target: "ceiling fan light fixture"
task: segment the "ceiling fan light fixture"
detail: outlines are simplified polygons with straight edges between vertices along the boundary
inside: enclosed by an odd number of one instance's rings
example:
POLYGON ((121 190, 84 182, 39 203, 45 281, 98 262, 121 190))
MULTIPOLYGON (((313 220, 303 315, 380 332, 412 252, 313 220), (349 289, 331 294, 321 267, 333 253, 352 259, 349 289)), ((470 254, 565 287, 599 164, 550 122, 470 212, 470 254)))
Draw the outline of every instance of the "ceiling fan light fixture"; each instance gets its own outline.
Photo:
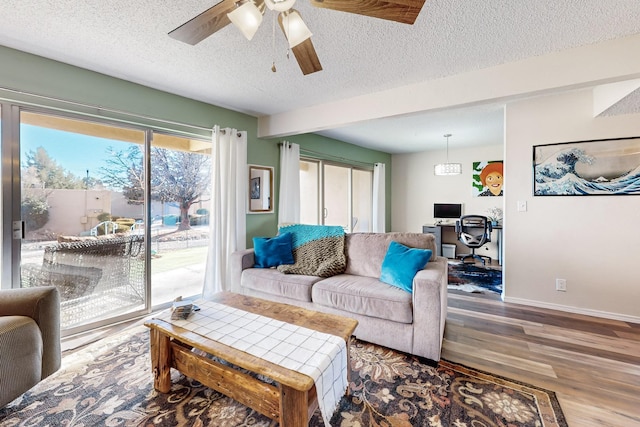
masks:
POLYGON ((262 13, 258 7, 253 2, 249 0, 239 6, 227 15, 229 19, 243 34, 248 40, 251 40, 257 31, 262 21, 263 17, 262 13))
POLYGON ((281 13, 281 24, 289 43, 289 47, 292 48, 298 45, 308 39, 313 35, 302 19, 298 11, 294 9, 289 10, 281 13))
POLYGON ((447 139, 446 158, 446 163, 436 164, 434 168, 434 174, 438 176, 443 176, 460 175, 462 172, 462 167, 461 163, 449 163, 449 137, 453 135, 449 134, 446 134, 443 136, 447 139))
POLYGON ((270 10, 274 10, 278 12, 283 12, 288 10, 292 8, 295 3, 296 0, 264 0, 265 4, 270 10))

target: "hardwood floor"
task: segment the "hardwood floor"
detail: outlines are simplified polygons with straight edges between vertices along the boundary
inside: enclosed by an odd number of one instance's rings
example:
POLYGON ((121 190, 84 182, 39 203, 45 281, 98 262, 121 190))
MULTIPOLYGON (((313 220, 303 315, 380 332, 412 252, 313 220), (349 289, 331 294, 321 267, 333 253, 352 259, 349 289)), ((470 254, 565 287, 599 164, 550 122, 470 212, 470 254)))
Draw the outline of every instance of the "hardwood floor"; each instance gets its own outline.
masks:
POLYGON ((636 324, 502 302, 497 296, 467 294, 449 291, 448 311, 442 355, 444 359, 555 391, 569 425, 573 427, 627 427, 640 426, 640 324, 636 324))

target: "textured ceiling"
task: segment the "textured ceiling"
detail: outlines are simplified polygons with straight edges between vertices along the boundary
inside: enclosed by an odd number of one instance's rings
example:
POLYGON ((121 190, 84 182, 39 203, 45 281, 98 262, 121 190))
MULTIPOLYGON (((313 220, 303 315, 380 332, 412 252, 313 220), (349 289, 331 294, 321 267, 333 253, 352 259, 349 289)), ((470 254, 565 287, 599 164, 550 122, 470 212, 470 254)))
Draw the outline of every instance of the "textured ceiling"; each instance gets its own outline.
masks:
MULTIPOLYGON (((0 44, 198 100, 257 116, 267 116, 507 63, 527 58, 640 33, 640 0, 428 0, 413 26, 312 7, 307 1, 299 0, 295 5, 314 34, 312 39, 324 70, 308 76, 302 75, 293 57, 288 61, 286 41, 278 29, 273 27, 274 12, 267 11, 262 25, 252 41, 248 41, 231 25, 194 46, 171 39, 167 33, 215 4, 217 0, 109 0, 1 0, 0 5, 0 44), (270 71, 275 60, 277 73, 270 71)), ((389 152, 419 151, 443 147, 443 133, 452 132, 451 144, 501 143, 503 128, 501 106, 493 104, 476 108, 376 120, 322 132, 326 135, 389 152)), ((608 110, 621 114, 638 111, 639 96, 635 94, 624 100, 628 105, 608 110)))
POLYGON ((640 89, 636 89, 636 90, 632 92, 604 112, 603 115, 607 116, 611 116, 623 114, 640 114, 640 89))

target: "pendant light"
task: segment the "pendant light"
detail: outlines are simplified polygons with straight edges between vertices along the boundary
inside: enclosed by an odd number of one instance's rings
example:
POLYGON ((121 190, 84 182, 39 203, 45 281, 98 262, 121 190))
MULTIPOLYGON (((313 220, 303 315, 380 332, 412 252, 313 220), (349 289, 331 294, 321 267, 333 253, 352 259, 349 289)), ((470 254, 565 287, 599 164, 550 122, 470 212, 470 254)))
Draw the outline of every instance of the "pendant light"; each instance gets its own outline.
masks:
POLYGON ((462 173, 461 163, 449 163, 449 137, 453 136, 450 134, 445 134, 444 136, 446 139, 446 163, 436 164, 434 168, 434 173, 439 176, 458 175, 462 173))

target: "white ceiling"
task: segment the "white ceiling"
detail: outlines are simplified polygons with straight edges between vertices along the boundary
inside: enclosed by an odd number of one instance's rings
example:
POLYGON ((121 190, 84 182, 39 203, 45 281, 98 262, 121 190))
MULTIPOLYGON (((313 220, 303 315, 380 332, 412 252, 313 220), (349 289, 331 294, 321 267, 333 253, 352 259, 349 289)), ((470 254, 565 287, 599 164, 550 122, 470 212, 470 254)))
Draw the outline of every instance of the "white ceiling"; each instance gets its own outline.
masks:
MULTIPOLYGON (((428 0, 413 26, 312 7, 306 0, 299 0, 295 5, 314 34, 312 39, 324 70, 307 76, 302 75, 294 58, 286 59, 286 43, 278 28, 273 39, 273 13, 267 10, 262 26, 252 41, 248 41, 231 25, 194 46, 171 39, 167 33, 215 4, 218 0, 1 0, 0 5, 0 44, 155 88, 260 117, 286 114, 299 110, 352 98, 474 71, 640 33, 640 0, 428 0), (277 73, 270 71, 275 59, 277 73)), ((504 105, 492 100, 463 108, 451 108, 339 125, 323 125, 317 133, 391 153, 443 149, 445 140, 443 134, 451 132, 450 147, 502 143, 504 105)), ((617 114, 640 111, 640 95, 637 91, 606 113, 617 114)))

